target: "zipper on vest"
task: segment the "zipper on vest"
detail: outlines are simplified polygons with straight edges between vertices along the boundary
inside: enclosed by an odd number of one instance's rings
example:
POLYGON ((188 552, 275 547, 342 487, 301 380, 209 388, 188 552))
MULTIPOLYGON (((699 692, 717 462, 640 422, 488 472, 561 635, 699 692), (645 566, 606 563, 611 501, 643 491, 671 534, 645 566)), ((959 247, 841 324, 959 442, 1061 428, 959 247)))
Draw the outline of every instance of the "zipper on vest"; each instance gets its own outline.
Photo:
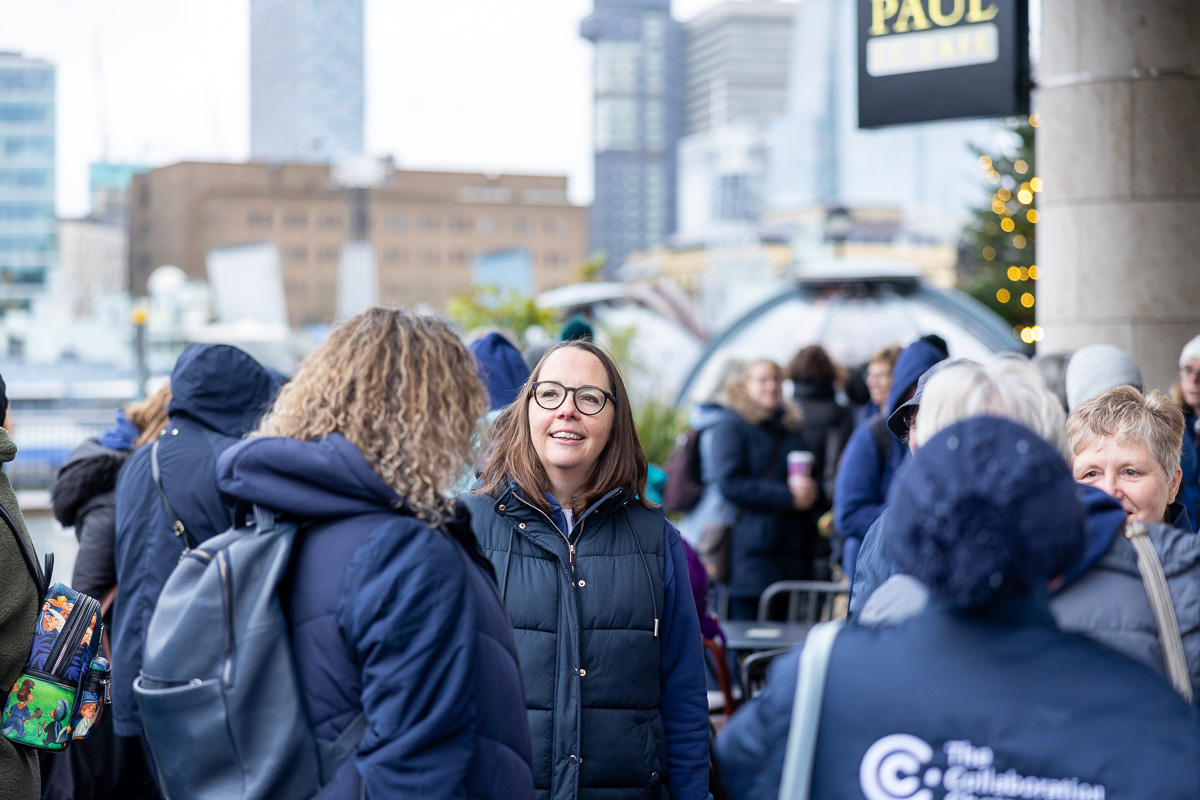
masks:
POLYGON ((575 562, 575 547, 568 536, 557 525, 552 518, 539 508, 527 501, 514 491, 513 496, 525 505, 542 515, 553 528, 561 534, 568 545, 571 566, 574 570, 575 562))

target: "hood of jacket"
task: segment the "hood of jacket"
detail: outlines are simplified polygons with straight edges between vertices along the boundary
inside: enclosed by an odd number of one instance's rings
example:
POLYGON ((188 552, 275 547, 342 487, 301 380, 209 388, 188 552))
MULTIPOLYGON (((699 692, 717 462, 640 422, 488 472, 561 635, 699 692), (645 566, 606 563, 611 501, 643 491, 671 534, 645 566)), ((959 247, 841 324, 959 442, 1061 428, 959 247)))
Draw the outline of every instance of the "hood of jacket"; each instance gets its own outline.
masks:
POLYGON ((170 417, 182 412, 210 429, 229 436, 240 437, 252 429, 270 405, 284 381, 283 376, 264 367, 244 351, 229 345, 200 344, 189 346, 177 360, 171 376, 172 397, 168 410, 170 417))
POLYGON ((887 399, 887 407, 882 410, 885 416, 890 414, 900 403, 905 394, 911 389, 915 388, 922 374, 935 364, 944 359, 943 353, 930 343, 922 339, 918 339, 902 351, 898 357, 893 368, 892 377, 887 399))
POLYGON ((308 520, 325 519, 398 509, 402 500, 374 471, 358 449, 339 434, 334 433, 316 441, 305 441, 275 437, 252 438, 235 444, 222 453, 217 463, 217 484, 222 494, 238 500, 261 505, 286 514, 308 520))
POLYGON ((1079 484, 1079 494, 1085 513, 1085 547, 1083 555, 1075 565, 1062 576, 1061 581, 1052 581, 1052 588, 1055 593, 1061 592, 1102 559, 1108 552, 1116 535, 1121 529, 1126 519, 1126 514, 1119 501, 1094 486, 1079 484))
POLYGON ((490 409, 495 410, 508 406, 516 397, 530 373, 529 369, 517 348, 504 337, 498 333, 493 332, 470 344, 468 348, 475 359, 477 373, 487 390, 489 398, 490 409))
POLYGON ((690 428, 699 431, 711 428, 734 413, 734 412, 718 403, 695 403, 688 411, 688 424, 690 428))
POLYGON ((78 512, 83 505, 98 495, 114 489, 118 472, 129 453, 103 446, 95 439, 88 439, 78 446, 64 464, 52 487, 51 494, 51 505, 56 520, 65 527, 73 527, 78 512))

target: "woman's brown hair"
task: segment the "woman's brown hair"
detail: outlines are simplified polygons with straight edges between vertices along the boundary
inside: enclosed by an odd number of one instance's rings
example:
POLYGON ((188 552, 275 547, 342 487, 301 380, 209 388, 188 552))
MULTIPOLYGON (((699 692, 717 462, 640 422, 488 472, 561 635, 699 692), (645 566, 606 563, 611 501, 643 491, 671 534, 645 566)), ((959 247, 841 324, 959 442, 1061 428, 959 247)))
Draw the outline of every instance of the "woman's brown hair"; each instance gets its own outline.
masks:
POLYGON ((492 430, 496 443, 483 468, 477 493, 498 496, 510 478, 543 511, 550 511, 544 495, 551 488, 548 476, 533 446, 528 411, 532 384, 537 381, 549 357, 560 350, 571 347, 595 356, 604 369, 616 402, 612 403, 613 421, 608 440, 587 480, 575 498, 556 498, 562 503, 570 502, 573 513, 580 513, 613 488, 624 487, 636 493, 648 507, 652 505, 644 499, 648 468, 648 462, 638 437, 626 388, 618 368, 608 352, 591 341, 573 340, 556 344, 542 355, 516 400, 501 413, 492 430))
POLYGON ((172 397, 169 379, 153 394, 143 400, 125 407, 129 420, 142 432, 133 445, 135 449, 156 439, 168 423, 168 407, 172 397))

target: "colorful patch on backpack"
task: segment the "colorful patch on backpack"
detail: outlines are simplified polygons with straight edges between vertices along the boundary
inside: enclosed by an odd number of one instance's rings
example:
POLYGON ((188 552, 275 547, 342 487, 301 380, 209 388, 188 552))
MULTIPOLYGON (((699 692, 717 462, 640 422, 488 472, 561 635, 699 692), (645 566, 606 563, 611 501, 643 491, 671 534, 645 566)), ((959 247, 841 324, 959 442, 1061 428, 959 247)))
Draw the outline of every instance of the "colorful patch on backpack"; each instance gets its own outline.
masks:
POLYGON ((63 749, 70 736, 71 730, 70 716, 76 692, 71 688, 23 674, 19 678, 9 694, 0 730, 7 739, 38 747, 52 749, 63 749))

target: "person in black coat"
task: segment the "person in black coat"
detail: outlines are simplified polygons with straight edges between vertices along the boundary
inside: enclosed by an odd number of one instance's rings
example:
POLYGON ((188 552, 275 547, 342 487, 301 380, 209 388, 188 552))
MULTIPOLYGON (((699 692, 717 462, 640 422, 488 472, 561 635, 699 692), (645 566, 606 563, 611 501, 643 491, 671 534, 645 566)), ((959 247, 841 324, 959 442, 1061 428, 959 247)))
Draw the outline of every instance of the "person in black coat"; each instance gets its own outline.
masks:
POLYGON ((793 396, 801 411, 801 430, 819 462, 825 465, 823 471, 815 476, 828 497, 832 497, 837 467, 841 454, 854 427, 852 410, 838 401, 835 387, 839 369, 821 345, 811 345, 799 350, 788 363, 787 374, 793 385, 793 396))
POLYGON ((800 430, 800 416, 796 408, 782 401, 782 370, 769 359, 747 362, 740 379, 728 391, 730 406, 736 413, 713 428, 713 468, 721 493, 736 509, 730 548, 729 576, 722 588, 730 597, 729 616, 733 619, 755 619, 760 595, 769 584, 781 580, 803 580, 813 578, 813 559, 818 537, 816 520, 829 504, 814 476, 822 474, 823 464, 818 461, 813 464, 811 474, 788 481, 787 458, 789 451, 812 451, 800 430))

